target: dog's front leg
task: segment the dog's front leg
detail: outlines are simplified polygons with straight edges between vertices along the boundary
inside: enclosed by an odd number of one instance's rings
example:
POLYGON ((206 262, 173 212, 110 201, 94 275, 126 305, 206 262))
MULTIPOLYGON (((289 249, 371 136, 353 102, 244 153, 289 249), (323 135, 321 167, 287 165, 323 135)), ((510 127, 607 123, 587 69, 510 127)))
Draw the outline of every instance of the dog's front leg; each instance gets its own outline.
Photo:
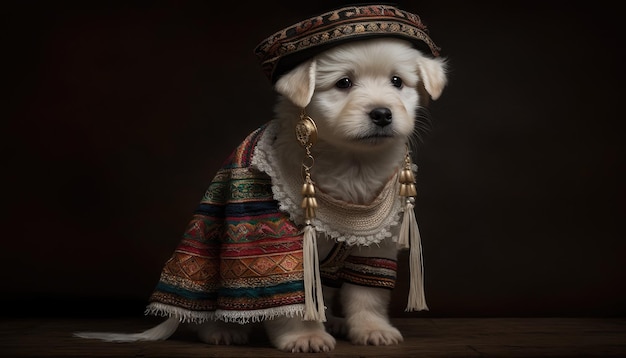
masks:
POLYGON ((399 330, 392 326, 389 320, 387 310, 391 295, 390 289, 381 288, 367 287, 344 283, 340 297, 348 329, 348 337, 353 344, 368 345, 388 345, 397 344, 404 340, 399 330))
POLYGON ((328 352, 334 349, 336 341, 330 334, 326 332, 323 323, 312 321, 303 321, 301 317, 282 317, 264 321, 268 337, 274 346, 280 350, 288 352, 328 352))

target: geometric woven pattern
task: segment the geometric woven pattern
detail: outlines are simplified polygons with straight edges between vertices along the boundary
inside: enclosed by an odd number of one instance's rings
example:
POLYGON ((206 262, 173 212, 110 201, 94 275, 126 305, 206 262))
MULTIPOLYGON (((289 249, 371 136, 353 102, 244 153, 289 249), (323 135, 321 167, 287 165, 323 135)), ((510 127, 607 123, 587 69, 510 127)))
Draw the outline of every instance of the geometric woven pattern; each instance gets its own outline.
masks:
MULTIPOLYGON (((288 214, 279 210, 279 204, 273 197, 271 177, 250 166, 252 153, 267 124, 249 135, 231 155, 214 177, 187 226, 175 251, 164 267, 147 309, 148 314, 179 315, 184 320, 202 321, 212 319, 239 322, 257 321, 282 315, 302 314, 304 305, 303 266, 303 233, 289 218, 288 214)), ((376 287, 392 288, 395 281, 396 262, 391 260, 350 256, 353 246, 338 244, 321 266, 321 274, 324 282, 336 285, 346 282, 376 287)))
POLYGON ((340 287, 342 283, 346 282, 358 285, 373 287, 393 289, 395 285, 397 270, 397 261, 385 258, 356 256, 351 254, 355 250, 355 246, 350 246, 343 242, 336 244, 328 255, 320 264, 320 273, 323 284, 332 287, 340 287))
POLYGON ((216 311, 225 320, 234 320, 242 315, 241 310, 278 309, 285 305, 304 304, 302 252, 302 233, 289 219, 288 215, 278 209, 278 204, 272 196, 272 183, 268 175, 250 167, 251 156, 258 140, 266 126, 262 126, 251 134, 235 149, 215 176, 205 193, 183 235, 181 242, 163 269, 159 282, 150 298, 149 313, 185 313, 200 320, 212 317, 216 311), (173 312, 162 312, 169 309, 173 312))
POLYGON ((363 5, 349 5, 309 18, 278 31, 261 42, 255 49, 255 53, 259 60, 263 71, 273 83, 284 73, 315 54, 332 46, 349 41, 380 36, 401 38, 409 41, 422 50, 435 56, 439 56, 439 49, 429 36, 427 27, 423 24, 418 15, 404 11, 392 5, 367 4, 363 5))

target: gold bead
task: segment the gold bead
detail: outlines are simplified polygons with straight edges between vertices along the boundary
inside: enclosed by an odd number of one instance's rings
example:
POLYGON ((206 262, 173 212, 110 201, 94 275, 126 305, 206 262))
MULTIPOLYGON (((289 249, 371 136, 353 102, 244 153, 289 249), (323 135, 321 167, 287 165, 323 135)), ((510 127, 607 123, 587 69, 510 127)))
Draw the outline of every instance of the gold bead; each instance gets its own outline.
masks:
POLYGON ((403 184, 407 183, 408 178, 407 177, 406 169, 403 169, 400 173, 399 182, 403 184))
POLYGON ((311 207, 307 207, 305 212, 306 218, 307 219, 311 219, 315 217, 315 209, 311 207))
POLYGON ((315 144, 317 140, 317 128, 313 119, 307 116, 303 115, 300 120, 296 125, 295 130, 296 137, 302 146, 306 147, 315 144))
POLYGON ((401 182, 407 184, 413 183, 414 181, 414 176, 412 170, 408 169, 403 169, 401 173, 401 182))
POLYGON ((301 204, 301 208, 305 209, 310 208, 317 208, 318 206, 318 204, 315 197, 304 197, 302 200, 301 204))
POLYGON ((315 195, 315 188, 313 184, 309 182, 305 183, 304 182, 302 189, 302 195, 307 196, 311 196, 315 195))
POLYGON ((405 184, 410 184, 415 182, 414 174, 413 174, 412 170, 408 169, 403 169, 400 174, 399 182, 405 184))
POLYGON ((414 184, 408 184, 407 187, 408 187, 407 190, 408 195, 405 196, 415 196, 417 195, 416 188, 414 184))
POLYGON ((412 170, 408 169, 407 170, 407 177, 408 183, 414 183, 415 181, 414 174, 412 170))
POLYGON ((402 183, 401 185, 400 183, 399 195, 402 196, 408 196, 407 193, 408 193, 407 189, 407 185, 402 183))

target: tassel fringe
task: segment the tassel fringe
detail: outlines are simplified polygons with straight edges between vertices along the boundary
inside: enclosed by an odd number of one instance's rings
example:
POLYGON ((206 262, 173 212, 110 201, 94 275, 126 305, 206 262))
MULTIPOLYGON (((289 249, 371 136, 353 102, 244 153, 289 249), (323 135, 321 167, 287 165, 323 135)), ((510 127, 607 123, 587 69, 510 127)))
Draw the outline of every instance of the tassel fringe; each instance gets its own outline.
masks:
POLYGON ((312 180, 310 171, 315 161, 310 150, 317 140, 317 128, 313 119, 306 115, 304 107, 299 120, 296 126, 296 138, 304 148, 306 153, 302 163, 302 171, 304 182, 302 189, 302 193, 303 198, 301 206, 304 210, 305 217, 306 218, 303 237, 303 259, 305 302, 303 320, 308 321, 326 322, 325 310, 319 267, 319 259, 316 238, 317 234, 315 229, 310 222, 315 216, 315 212, 318 205, 315 196, 315 186, 312 180))
POLYGON ((405 312, 415 311, 428 310, 425 297, 424 284, 422 248, 421 243, 421 239, 412 201, 411 198, 408 199, 404 213, 404 217, 400 232, 398 245, 403 248, 409 248, 410 287, 407 306, 405 312))
POLYGON ((304 265, 305 308, 303 320, 324 322, 326 321, 325 310, 319 267, 319 258, 318 254, 315 229, 312 225, 307 224, 304 229, 303 245, 304 265))
POLYGON ((414 174, 408 146, 404 161, 404 166, 400 172, 398 180, 400 185, 399 194, 405 201, 404 215, 397 243, 399 248, 404 249, 409 249, 410 286, 407 305, 405 311, 428 310, 425 299, 422 250, 421 243, 421 239, 414 210, 416 191, 414 174))

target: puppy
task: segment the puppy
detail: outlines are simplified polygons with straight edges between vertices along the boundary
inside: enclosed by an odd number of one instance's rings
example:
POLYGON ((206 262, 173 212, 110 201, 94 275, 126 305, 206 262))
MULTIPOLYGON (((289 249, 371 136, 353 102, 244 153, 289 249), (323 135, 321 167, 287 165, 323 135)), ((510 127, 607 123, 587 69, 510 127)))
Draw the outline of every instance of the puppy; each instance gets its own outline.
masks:
MULTIPOLYGON (((357 41, 331 49, 302 64, 279 79, 274 87, 281 96, 276 107, 276 114, 280 127, 275 144, 280 157, 276 158, 283 173, 298 176, 302 154, 293 138, 293 129, 301 108, 306 108, 308 115, 316 121, 319 140, 312 149, 315 160, 313 180, 322 192, 347 203, 367 204, 373 201, 399 166, 398 158, 403 158, 407 144, 414 136, 420 99, 418 88, 420 81, 432 99, 439 98, 446 83, 445 61, 426 57, 404 40, 387 38, 357 41)), ((390 296, 389 290, 344 283, 338 292, 345 319, 342 323, 331 315, 327 325, 331 333, 338 334, 345 332, 352 344, 391 345, 402 341, 402 334, 390 324, 387 313, 390 296)), ((265 322, 271 342, 283 351, 312 352, 328 351, 334 349, 335 341, 320 323, 303 321, 299 318, 282 318, 265 322)), ((360 248, 358 256, 396 259, 398 247, 389 238, 378 244, 360 248)), ((320 257, 324 257, 335 242, 323 239, 318 241, 320 257)), ((327 307, 331 307, 335 291, 324 286, 324 296, 327 307)))
MULTIPOLYGON (((261 169, 273 173, 272 180, 294 178, 278 190, 274 187, 274 195, 283 204, 289 201, 290 193, 299 192, 302 179, 303 148, 294 135, 294 129, 303 112, 315 122, 317 129, 317 142, 310 148, 310 176, 320 194, 343 205, 359 207, 387 200, 381 197, 406 157, 407 144, 415 138, 422 92, 423 88, 433 101, 440 96, 446 84, 446 60, 426 56, 409 42, 398 38, 374 38, 349 42, 329 49, 303 62, 280 77, 274 85, 279 96, 275 109, 276 118, 271 122, 272 132, 265 144, 272 151, 255 155, 270 158, 257 164, 261 169)), ((345 282, 341 285, 323 286, 324 305, 327 309, 327 320, 304 320, 301 314, 276 315, 262 321, 271 343, 282 352, 327 352, 334 349, 336 342, 334 336, 344 336, 357 345, 392 345, 403 341, 402 335, 390 322, 387 312, 391 294, 388 287, 371 287, 354 282, 345 282), (336 297, 342 310, 342 318, 332 314, 336 297)), ((398 245, 391 238, 398 236, 398 223, 388 222, 371 236, 375 238, 364 244, 343 236, 343 242, 350 251, 355 265, 362 259, 374 258, 391 262, 397 259, 398 245), (382 235, 388 229, 392 232, 382 235)), ((241 324, 214 319, 205 321, 198 328, 199 339, 210 344, 246 344, 254 323, 241 324)), ((137 334, 77 333, 80 337, 119 341, 166 339, 175 331, 182 317, 172 314, 170 318, 156 328, 137 334)), ((337 238, 331 230, 317 230, 317 251, 320 259, 327 258, 337 248, 337 238)))

